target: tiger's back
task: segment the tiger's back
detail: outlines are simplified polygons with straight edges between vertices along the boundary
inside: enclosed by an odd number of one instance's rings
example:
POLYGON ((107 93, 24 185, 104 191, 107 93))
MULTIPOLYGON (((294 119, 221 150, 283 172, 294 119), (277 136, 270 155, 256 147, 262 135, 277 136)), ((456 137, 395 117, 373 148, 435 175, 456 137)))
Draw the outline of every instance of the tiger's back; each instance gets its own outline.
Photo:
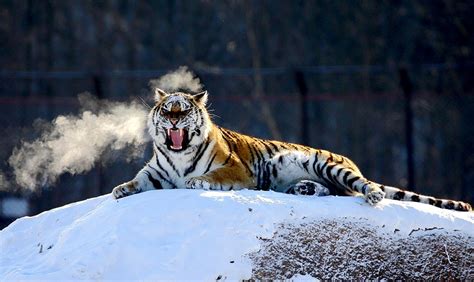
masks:
MULTIPOLYGON (((310 165, 320 160, 316 157, 325 155, 343 164, 354 172, 354 174, 361 174, 356 165, 349 159, 339 155, 305 146, 301 145, 278 141, 270 140, 266 140, 242 134, 225 128, 217 127, 219 137, 226 143, 228 157, 233 153, 240 157, 240 161, 245 164, 246 171, 254 180, 254 184, 252 188, 260 190, 275 190, 281 192, 287 192, 288 185, 296 183, 303 179, 323 181, 322 177, 315 177, 310 171, 310 165)), ((329 187, 332 183, 324 183, 329 187)))

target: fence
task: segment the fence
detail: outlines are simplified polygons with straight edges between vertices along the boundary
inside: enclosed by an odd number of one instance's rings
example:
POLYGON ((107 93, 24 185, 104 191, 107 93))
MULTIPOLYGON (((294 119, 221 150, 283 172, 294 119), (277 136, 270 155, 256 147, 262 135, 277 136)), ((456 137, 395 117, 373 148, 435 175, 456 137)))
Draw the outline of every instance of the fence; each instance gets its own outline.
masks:
MULTIPOLYGON (((474 178, 474 151, 471 147, 474 129, 471 120, 474 106, 473 85, 465 83, 474 71, 474 63, 452 65, 436 64, 393 66, 323 66, 250 69, 252 68, 211 68, 197 67, 193 69, 210 93, 210 106, 219 117, 214 120, 219 124, 252 135, 264 138, 276 138, 331 150, 351 157, 368 177, 388 184, 406 187, 419 192, 461 199, 474 202, 474 192, 467 186, 474 178)), ((65 72, 0 71, 0 119, 4 125, 1 155, 5 161, 21 138, 34 138, 29 129, 36 118, 50 120, 59 114, 73 113, 77 111, 76 94, 88 91, 101 98, 126 101, 130 96, 148 98, 148 80, 166 74, 169 70, 146 71, 87 71, 65 72)), ((119 162, 98 167, 86 175, 73 176, 63 175, 56 187, 45 187, 40 195, 25 195, 31 199, 30 214, 56 206, 109 192, 117 184, 132 178, 149 156, 149 149, 145 157, 130 164, 119 162)), ((12 195, 4 192, 0 197, 12 195)), ((7 170, 5 162, 1 170, 7 170)))

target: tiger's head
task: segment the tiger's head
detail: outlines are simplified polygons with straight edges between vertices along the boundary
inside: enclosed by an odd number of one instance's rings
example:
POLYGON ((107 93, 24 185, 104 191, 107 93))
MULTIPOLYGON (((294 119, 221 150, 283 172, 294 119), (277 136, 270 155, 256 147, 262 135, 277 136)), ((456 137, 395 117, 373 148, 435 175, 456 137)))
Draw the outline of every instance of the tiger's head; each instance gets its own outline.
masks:
POLYGON ((206 109, 207 95, 207 91, 201 92, 197 94, 190 94, 181 92, 169 93, 157 88, 155 91, 155 105, 150 112, 148 120, 148 124, 149 132, 153 138, 156 145, 164 147, 173 152, 180 152, 201 144, 207 137, 211 128, 211 121, 208 113, 206 109))

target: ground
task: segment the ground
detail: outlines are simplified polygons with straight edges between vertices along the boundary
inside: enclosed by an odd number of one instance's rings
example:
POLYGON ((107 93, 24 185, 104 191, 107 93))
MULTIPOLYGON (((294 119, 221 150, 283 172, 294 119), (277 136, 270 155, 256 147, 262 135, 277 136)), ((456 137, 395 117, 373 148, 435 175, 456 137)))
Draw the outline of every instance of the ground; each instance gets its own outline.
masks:
POLYGON ((217 192, 189 190, 148 191, 116 201, 107 195, 72 204, 34 216, 19 219, 0 232, 0 280, 41 279, 141 279, 145 280, 170 279, 188 279, 211 280, 261 278, 365 278, 438 279, 443 278, 474 279, 474 213, 449 211, 426 205, 385 200, 375 207, 370 206, 359 197, 317 197, 288 195, 274 192, 248 191, 217 192))

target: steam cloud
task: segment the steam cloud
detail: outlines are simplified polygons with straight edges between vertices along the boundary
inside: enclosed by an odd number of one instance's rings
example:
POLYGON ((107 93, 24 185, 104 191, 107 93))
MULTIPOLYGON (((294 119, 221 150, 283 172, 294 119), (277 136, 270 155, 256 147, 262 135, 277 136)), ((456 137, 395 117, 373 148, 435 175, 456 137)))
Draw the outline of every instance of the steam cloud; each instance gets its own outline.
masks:
POLYGON ((7 190, 10 185, 5 175, 1 172, 0 173, 0 191, 7 190))
MULTIPOLYGON (((40 126, 42 132, 39 138, 30 142, 23 141, 19 147, 15 148, 8 161, 12 169, 11 173, 12 179, 7 179, 4 173, 0 172, 0 189, 7 187, 11 188, 13 181, 24 189, 33 191, 42 186, 54 184, 62 173, 78 174, 84 173, 92 169, 99 160, 105 163, 116 155, 127 156, 128 161, 142 156, 145 146, 149 139, 146 129, 147 109, 137 102, 123 103, 95 99, 91 94, 80 94, 79 99, 81 110, 79 115, 58 116, 50 123, 36 122, 36 127, 40 126)), ((150 87, 158 87, 166 91, 174 91, 180 89, 187 89, 193 92, 198 92, 203 88, 198 78, 185 67, 180 67, 175 71, 167 74, 158 79, 150 81, 150 87)))
POLYGON ((188 90, 195 93, 201 91, 203 87, 199 79, 195 77, 195 75, 185 66, 181 66, 175 71, 169 73, 163 76, 158 79, 152 80, 150 82, 150 87, 156 87, 168 92, 172 92, 181 89, 188 90))
POLYGON ((15 148, 8 162, 13 169, 13 174, 16 182, 22 187, 33 190, 40 186, 54 183, 60 175, 66 172, 72 174, 83 173, 90 170, 106 151, 117 151, 127 148, 127 155, 135 157, 141 154, 148 139, 145 129, 146 125, 147 111, 140 104, 133 102, 129 104, 106 101, 99 101, 89 94, 79 94, 79 101, 83 109, 81 114, 77 116, 58 116, 42 134, 40 138, 31 142, 22 142, 21 148, 15 148))

